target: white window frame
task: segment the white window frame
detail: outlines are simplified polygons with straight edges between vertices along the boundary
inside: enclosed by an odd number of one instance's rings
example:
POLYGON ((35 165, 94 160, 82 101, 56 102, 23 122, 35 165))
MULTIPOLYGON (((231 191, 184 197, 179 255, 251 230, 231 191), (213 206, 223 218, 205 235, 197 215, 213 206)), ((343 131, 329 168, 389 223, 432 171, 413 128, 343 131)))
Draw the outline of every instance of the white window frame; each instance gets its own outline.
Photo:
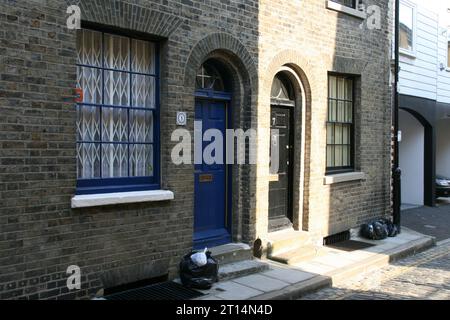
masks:
POLYGON ((412 50, 408 50, 400 47, 400 44, 399 47, 399 53, 406 56, 413 58, 415 58, 417 53, 416 49, 417 43, 417 4, 410 1, 404 0, 400 0, 400 4, 402 4, 412 9, 412 16, 413 22, 412 33, 412 50))
POLYGON ((448 29, 447 32, 446 50, 446 60, 445 58, 446 70, 448 72, 450 72, 450 66, 448 65, 448 61, 450 53, 449 54, 450 37, 450 29, 448 29))

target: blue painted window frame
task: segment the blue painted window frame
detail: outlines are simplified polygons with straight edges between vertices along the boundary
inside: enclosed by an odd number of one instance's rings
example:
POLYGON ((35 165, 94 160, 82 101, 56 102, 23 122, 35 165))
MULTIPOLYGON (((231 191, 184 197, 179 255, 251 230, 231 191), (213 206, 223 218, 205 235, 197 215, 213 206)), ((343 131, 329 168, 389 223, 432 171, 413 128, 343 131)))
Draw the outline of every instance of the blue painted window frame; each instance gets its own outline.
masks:
MULTIPOLYGON (((77 63, 76 67, 88 67, 102 70, 102 83, 103 81, 103 71, 117 71, 128 74, 131 81, 132 75, 139 75, 152 76, 155 80, 155 108, 151 109, 153 116, 153 142, 143 144, 149 144, 153 145, 153 176, 122 177, 108 178, 101 178, 77 179, 75 192, 77 195, 136 191, 155 190, 160 189, 160 44, 156 41, 139 36, 134 36, 128 32, 124 32, 117 30, 110 31, 88 26, 83 26, 84 29, 100 32, 102 33, 102 51, 103 53, 104 38, 105 34, 115 35, 125 37, 130 41, 133 39, 147 41, 153 43, 155 47, 155 74, 150 74, 138 72, 132 72, 130 63, 130 70, 125 71, 117 69, 106 68, 103 61, 104 57, 102 52, 102 67, 92 66, 77 63)), ((146 110, 150 112, 148 108, 141 108, 130 106, 117 106, 113 105, 76 102, 76 108, 83 106, 99 107, 100 109, 104 107, 111 108, 123 108, 129 110, 146 110)), ((94 141, 89 143, 112 144, 139 144, 139 143, 127 141, 127 142, 94 141)), ((132 101, 131 91, 132 81, 130 84, 130 101, 132 101)), ((77 138, 76 144, 85 143, 85 141, 79 141, 77 138)), ((104 87, 102 84, 102 98, 104 95, 104 87)), ((130 60, 132 54, 130 51, 130 60)), ((129 115, 126 120, 129 121, 129 115)))

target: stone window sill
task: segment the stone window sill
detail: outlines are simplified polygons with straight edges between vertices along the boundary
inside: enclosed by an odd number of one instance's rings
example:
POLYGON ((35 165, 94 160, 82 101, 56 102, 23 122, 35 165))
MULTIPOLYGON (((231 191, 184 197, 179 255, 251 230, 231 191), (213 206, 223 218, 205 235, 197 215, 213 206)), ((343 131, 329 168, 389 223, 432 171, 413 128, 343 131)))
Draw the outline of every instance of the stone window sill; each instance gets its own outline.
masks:
POLYGON ((343 173, 330 175, 326 175, 324 178, 324 183, 325 185, 329 185, 339 183, 353 181, 363 180, 367 179, 365 173, 361 172, 349 172, 347 173, 343 173))
POLYGON ((74 208, 90 207, 107 205, 120 204, 130 203, 147 202, 170 200, 174 199, 174 195, 172 191, 166 190, 150 190, 148 191, 118 192, 116 193, 91 194, 85 195, 75 195, 71 200, 71 207, 74 208))
POLYGON ((330 0, 327 0, 326 5, 327 9, 333 10, 342 13, 356 17, 362 19, 366 19, 367 16, 366 13, 350 7, 345 6, 330 0))

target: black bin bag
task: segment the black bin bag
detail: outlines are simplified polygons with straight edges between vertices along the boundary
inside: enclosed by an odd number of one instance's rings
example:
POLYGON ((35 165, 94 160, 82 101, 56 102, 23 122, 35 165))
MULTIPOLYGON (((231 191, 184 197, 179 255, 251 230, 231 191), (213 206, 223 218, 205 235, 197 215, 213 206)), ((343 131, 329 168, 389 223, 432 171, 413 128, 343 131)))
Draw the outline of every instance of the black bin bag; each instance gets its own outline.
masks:
POLYGON ((379 219, 366 224, 363 224, 361 227, 360 234, 365 238, 373 240, 380 240, 384 239, 388 237, 394 237, 398 234, 398 230, 397 226, 387 219, 379 219))
POLYGON ((184 286, 197 289, 209 289, 214 283, 218 281, 218 270, 219 266, 217 261, 211 256, 211 252, 207 251, 206 253, 207 259, 207 263, 202 266, 197 266, 192 260, 190 256, 197 252, 192 252, 188 254, 183 257, 180 263, 180 278, 184 286))

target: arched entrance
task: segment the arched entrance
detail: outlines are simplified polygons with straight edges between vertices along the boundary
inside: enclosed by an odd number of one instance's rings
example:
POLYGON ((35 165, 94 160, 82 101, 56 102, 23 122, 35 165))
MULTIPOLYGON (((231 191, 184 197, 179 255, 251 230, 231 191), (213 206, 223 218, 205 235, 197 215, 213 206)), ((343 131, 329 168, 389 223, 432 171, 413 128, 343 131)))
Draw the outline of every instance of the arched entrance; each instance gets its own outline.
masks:
POLYGON ((399 128, 402 133, 402 139, 399 144, 400 167, 402 171, 402 204, 406 204, 433 206, 435 205, 435 192, 436 188, 435 183, 436 169, 435 130, 432 124, 423 116, 414 110, 407 108, 401 108, 399 115, 399 128))
POLYGON ((402 202, 405 206, 412 205, 416 205, 420 206, 424 205, 424 180, 425 176, 424 171, 424 162, 425 130, 423 125, 410 113, 404 110, 400 110, 399 115, 399 128, 402 134, 402 138, 399 144, 399 151, 400 167, 402 171, 401 188, 402 197, 401 195, 402 202))
POLYGON ((450 139, 449 141, 450 133, 450 118, 443 118, 437 120, 436 125, 436 175, 439 181, 437 181, 437 188, 436 197, 443 197, 444 202, 450 202, 450 187, 445 180, 450 179, 450 139))
POLYGON ((270 154, 272 155, 275 150, 278 150, 278 166, 271 165, 269 185, 269 231, 274 231, 287 228, 292 227, 293 213, 293 193, 294 171, 294 124, 295 92, 288 71, 280 71, 275 76, 271 87, 270 118, 271 139, 270 142, 270 154))
POLYGON ((196 78, 195 103, 195 135, 203 140, 200 151, 203 156, 195 162, 194 179, 195 183, 194 190, 194 248, 211 247, 231 242, 231 207, 230 198, 231 192, 230 167, 225 163, 226 135, 226 129, 230 128, 230 116, 231 86, 225 66, 218 59, 208 59, 202 65, 198 71, 196 78), (204 157, 210 154, 210 158, 204 157))

